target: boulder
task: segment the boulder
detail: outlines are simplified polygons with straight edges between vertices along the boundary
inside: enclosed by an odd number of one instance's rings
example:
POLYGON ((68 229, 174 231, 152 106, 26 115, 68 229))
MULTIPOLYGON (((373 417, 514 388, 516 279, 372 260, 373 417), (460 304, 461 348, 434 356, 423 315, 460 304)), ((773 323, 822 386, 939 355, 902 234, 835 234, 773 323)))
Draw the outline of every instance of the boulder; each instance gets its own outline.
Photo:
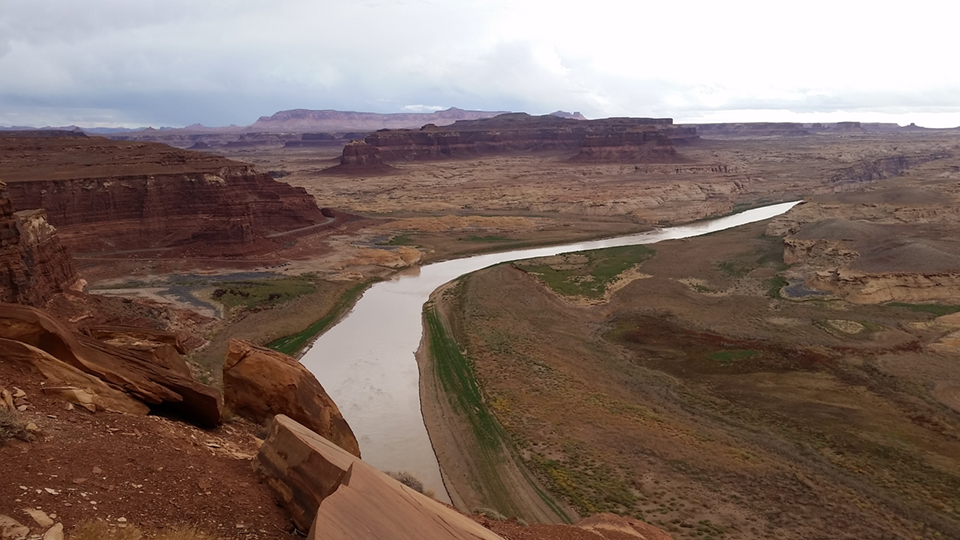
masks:
POLYGON ((316 377, 294 358, 240 339, 232 339, 229 344, 223 368, 223 379, 225 404, 236 413, 255 422, 262 423, 278 414, 286 415, 326 438, 355 456, 360 457, 359 445, 352 431, 335 404, 322 387, 316 377))
POLYGON ((19 539, 26 538, 30 534, 30 529, 8 516, 4 515, 0 515, 0 539, 6 540, 9 539, 19 539))
POLYGON ((496 540, 500 537, 457 511, 407 487, 284 415, 277 415, 269 426, 269 436, 261 447, 257 460, 258 468, 281 502, 292 514, 295 524, 303 530, 309 529, 308 539, 348 539, 412 540, 447 539, 496 540))
POLYGON ((43 351, 49 355, 134 397, 158 410, 170 412, 201 427, 215 427, 222 422, 219 392, 188 377, 144 359, 143 354, 123 349, 86 336, 72 334, 68 329, 39 309, 15 304, 0 304, 0 338, 22 343, 43 351))

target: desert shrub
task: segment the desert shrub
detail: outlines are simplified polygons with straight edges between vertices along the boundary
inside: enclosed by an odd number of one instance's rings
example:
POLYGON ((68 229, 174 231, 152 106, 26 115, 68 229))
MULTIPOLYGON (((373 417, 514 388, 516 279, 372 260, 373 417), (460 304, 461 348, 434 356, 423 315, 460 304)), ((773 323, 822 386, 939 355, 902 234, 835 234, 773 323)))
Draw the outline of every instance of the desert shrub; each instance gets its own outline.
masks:
POLYGON ((422 482, 411 473, 407 471, 388 471, 387 474, 401 483, 420 493, 424 493, 424 487, 422 482))
POLYGON ((494 509, 479 507, 473 510, 473 513, 476 514, 481 515, 489 519, 497 521, 504 521, 508 518, 494 509))
POLYGON ((9 440, 14 438, 26 441, 32 440, 31 434, 25 429, 26 424, 17 411, 10 411, 4 408, 0 408, 0 445, 4 444, 9 440))

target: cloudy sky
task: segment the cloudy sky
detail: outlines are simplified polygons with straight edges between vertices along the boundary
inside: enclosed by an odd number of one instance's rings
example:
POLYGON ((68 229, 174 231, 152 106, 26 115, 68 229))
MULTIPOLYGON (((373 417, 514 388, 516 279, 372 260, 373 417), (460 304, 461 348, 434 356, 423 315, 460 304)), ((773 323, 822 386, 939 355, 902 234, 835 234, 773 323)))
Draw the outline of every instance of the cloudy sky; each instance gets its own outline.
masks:
POLYGON ((559 109, 581 112, 591 118, 613 116, 669 116, 681 121, 889 121, 937 127, 960 126, 960 78, 956 24, 960 10, 947 1, 871 2, 837 0, 771 1, 449 0, 0 0, 0 125, 166 126, 247 124, 279 110, 297 108, 392 112, 417 111, 451 107, 544 113, 559 109))

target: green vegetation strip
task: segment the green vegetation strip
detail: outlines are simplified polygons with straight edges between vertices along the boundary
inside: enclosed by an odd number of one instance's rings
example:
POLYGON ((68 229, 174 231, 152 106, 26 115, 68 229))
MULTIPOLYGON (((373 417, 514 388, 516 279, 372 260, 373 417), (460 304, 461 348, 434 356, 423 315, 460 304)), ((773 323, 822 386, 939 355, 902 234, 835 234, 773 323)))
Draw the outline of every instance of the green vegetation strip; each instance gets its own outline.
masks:
MULTIPOLYGON (((433 304, 429 302, 424 309, 424 318, 429 338, 430 352, 437 377, 453 408, 470 427, 477 442, 476 465, 484 490, 498 511, 505 514, 518 516, 518 509, 512 498, 509 490, 498 474, 498 465, 503 462, 503 449, 507 446, 508 437, 499 423, 486 406, 480 387, 474 375, 473 367, 456 342, 449 334, 433 304)), ((539 496, 556 514, 569 523, 570 519, 557 503, 527 478, 539 496)), ((526 473, 521 466, 521 471, 526 478, 526 473)))
POLYGON ((316 288, 313 276, 309 275, 256 281, 248 281, 226 282, 218 284, 212 295, 214 299, 218 301, 228 309, 243 307, 248 309, 263 305, 272 306, 285 302, 298 296, 315 292, 316 288))
POLYGON ((386 241, 378 242, 377 245, 384 246, 404 246, 415 245, 416 243, 415 239, 411 235, 407 234, 399 234, 386 241))
POLYGON ((289 355, 294 355, 309 341, 324 331, 342 315, 347 309, 353 305, 370 283, 361 283, 352 287, 342 294, 334 308, 325 316, 298 333, 281 338, 268 344, 267 347, 289 355))
POLYGON ((760 354, 760 351, 754 350, 726 350, 712 353, 709 355, 710 359, 722 364, 727 365, 737 361, 747 359, 760 354))
POLYGON ((567 255, 564 257, 581 256, 586 257, 586 262, 582 264, 556 265, 546 264, 543 259, 517 262, 513 265, 529 273, 537 274, 541 280, 559 294, 566 296, 581 296, 589 298, 601 298, 606 292, 607 286, 613 282, 621 273, 638 264, 653 257, 656 252, 648 246, 636 245, 585 251, 567 255))
POLYGON ((948 315, 953 313, 960 312, 960 305, 917 304, 914 304, 894 302, 886 304, 888 306, 905 308, 917 312, 929 313, 938 316, 948 315))

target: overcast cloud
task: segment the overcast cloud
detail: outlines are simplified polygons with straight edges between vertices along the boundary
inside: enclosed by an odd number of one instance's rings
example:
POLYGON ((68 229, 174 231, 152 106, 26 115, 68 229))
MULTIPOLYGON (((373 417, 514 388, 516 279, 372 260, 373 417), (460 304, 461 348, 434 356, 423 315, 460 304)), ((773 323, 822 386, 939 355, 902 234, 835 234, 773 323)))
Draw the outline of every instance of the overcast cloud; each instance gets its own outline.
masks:
POLYGON ((960 70, 955 69, 957 9, 947 2, 914 1, 909 3, 822 1, 785 2, 715 1, 657 2, 534 0, 445 1, 173 0, 0 0, 0 125, 169 126, 247 124, 279 110, 297 108, 393 112, 432 110, 449 107, 546 113, 560 108, 589 116, 669 116, 681 121, 892 121, 937 127, 960 126, 960 70))

